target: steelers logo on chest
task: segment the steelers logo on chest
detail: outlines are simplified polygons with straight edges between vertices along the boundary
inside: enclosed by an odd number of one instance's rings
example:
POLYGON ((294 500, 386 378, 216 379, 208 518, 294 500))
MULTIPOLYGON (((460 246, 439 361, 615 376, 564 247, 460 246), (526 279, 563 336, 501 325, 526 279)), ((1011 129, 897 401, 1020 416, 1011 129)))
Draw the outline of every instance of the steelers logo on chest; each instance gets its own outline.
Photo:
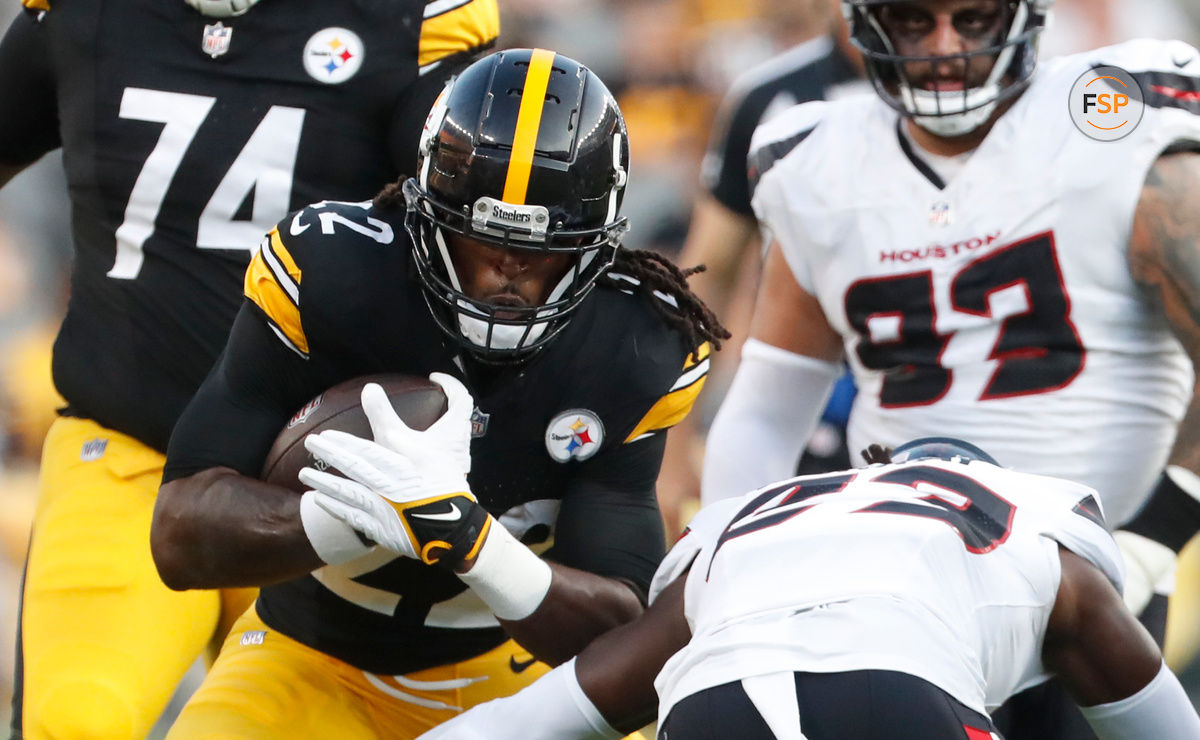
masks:
POLYGON ((552 458, 558 462, 563 463, 573 460, 582 461, 591 457, 600 449, 604 435, 603 423, 594 412, 584 409, 572 409, 556 415, 548 424, 545 436, 546 447, 552 458))
POLYGON ((345 28, 331 27, 316 32, 307 42, 303 54, 303 61, 305 69, 310 76, 319 82, 327 84, 339 84, 348 80, 356 74, 361 67, 364 56, 364 46, 360 36, 345 28))

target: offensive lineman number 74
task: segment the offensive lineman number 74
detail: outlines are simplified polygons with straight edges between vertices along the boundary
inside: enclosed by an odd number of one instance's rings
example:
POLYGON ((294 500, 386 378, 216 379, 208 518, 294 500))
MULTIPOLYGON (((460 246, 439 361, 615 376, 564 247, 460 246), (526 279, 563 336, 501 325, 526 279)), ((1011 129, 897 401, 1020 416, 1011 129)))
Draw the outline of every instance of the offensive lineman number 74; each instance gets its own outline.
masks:
MULTIPOLYGON (((225 174, 200 215, 197 227, 196 246, 209 249, 256 249, 264 233, 289 212, 293 175, 305 113, 303 109, 272 105, 225 174), (235 212, 253 189, 252 220, 234 221, 235 212)), ((153 233, 163 201, 190 144, 217 100, 212 97, 131 87, 124 90, 119 113, 119 118, 164 123, 159 139, 140 170, 126 205, 123 220, 116 232, 116 259, 107 276, 118 279, 136 279, 144 261, 143 246, 153 233)))

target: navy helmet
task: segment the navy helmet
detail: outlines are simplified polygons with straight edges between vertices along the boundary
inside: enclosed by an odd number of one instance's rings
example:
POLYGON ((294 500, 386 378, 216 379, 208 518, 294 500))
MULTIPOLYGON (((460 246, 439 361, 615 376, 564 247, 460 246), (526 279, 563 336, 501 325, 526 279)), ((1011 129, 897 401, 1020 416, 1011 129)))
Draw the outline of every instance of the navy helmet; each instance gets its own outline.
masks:
POLYGON ((926 458, 934 458, 959 462, 980 461, 995 465, 1000 465, 993 457, 974 444, 959 439, 948 437, 924 437, 911 440, 896 447, 891 454, 891 461, 897 463, 926 458))

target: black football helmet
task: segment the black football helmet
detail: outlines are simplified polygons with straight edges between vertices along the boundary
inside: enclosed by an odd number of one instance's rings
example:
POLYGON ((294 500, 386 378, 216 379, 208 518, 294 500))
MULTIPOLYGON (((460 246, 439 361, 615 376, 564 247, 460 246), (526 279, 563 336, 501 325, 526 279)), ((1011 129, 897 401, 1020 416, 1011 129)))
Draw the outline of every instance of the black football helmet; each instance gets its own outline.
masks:
POLYGON ((975 51, 945 56, 912 56, 899 54, 880 19, 880 12, 888 6, 919 4, 919 0, 841 0, 842 11, 849 26, 852 41, 862 52, 870 79, 881 98, 903 115, 913 118, 918 125, 936 135, 955 136, 966 134, 987 122, 999 103, 1021 92, 1027 85, 1036 67, 1037 47, 1040 36, 1046 25, 1054 0, 1003 0, 1001 4, 1006 14, 999 33, 985 47, 975 51), (943 61, 948 59, 962 59, 964 70, 985 63, 991 65, 984 84, 969 88, 965 78, 962 91, 936 91, 915 87, 905 72, 907 63, 943 61))
POLYGON ((980 461, 996 465, 1000 465, 993 457, 975 445, 960 439, 945 437, 925 437, 911 440, 900 445, 891 451, 891 461, 895 463, 905 462, 925 458, 936 458, 951 461, 980 461))
POLYGON ((402 186, 407 208, 405 224, 413 240, 416 267, 431 311, 443 331, 474 355, 490 362, 520 360, 552 340, 563 328, 603 272, 610 267, 628 224, 618 214, 627 177, 629 150, 625 121, 613 96, 596 75, 576 61, 547 50, 516 49, 494 53, 472 64, 449 83, 431 109, 421 139, 417 174, 402 186), (573 255, 570 266, 542 306, 519 308, 494 305, 465 295, 450 257, 445 233, 454 232, 504 248, 573 255))

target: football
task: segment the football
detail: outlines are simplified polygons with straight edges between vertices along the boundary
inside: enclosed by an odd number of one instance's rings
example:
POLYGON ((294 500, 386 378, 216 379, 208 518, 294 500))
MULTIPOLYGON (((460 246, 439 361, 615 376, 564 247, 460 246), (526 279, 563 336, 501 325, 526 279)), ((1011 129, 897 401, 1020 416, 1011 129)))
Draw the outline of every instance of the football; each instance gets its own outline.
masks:
POLYGON ((424 431, 447 410, 447 400, 441 387, 424 377, 397 374, 381 374, 355 378, 335 385, 312 399, 296 412, 277 437, 266 457, 260 477, 264 481, 302 493, 307 488, 296 478, 300 468, 315 465, 315 459, 302 444, 307 434, 333 429, 368 439, 372 438, 369 423, 360 405, 362 388, 368 383, 375 382, 382 386, 398 415, 411 428, 424 431))

